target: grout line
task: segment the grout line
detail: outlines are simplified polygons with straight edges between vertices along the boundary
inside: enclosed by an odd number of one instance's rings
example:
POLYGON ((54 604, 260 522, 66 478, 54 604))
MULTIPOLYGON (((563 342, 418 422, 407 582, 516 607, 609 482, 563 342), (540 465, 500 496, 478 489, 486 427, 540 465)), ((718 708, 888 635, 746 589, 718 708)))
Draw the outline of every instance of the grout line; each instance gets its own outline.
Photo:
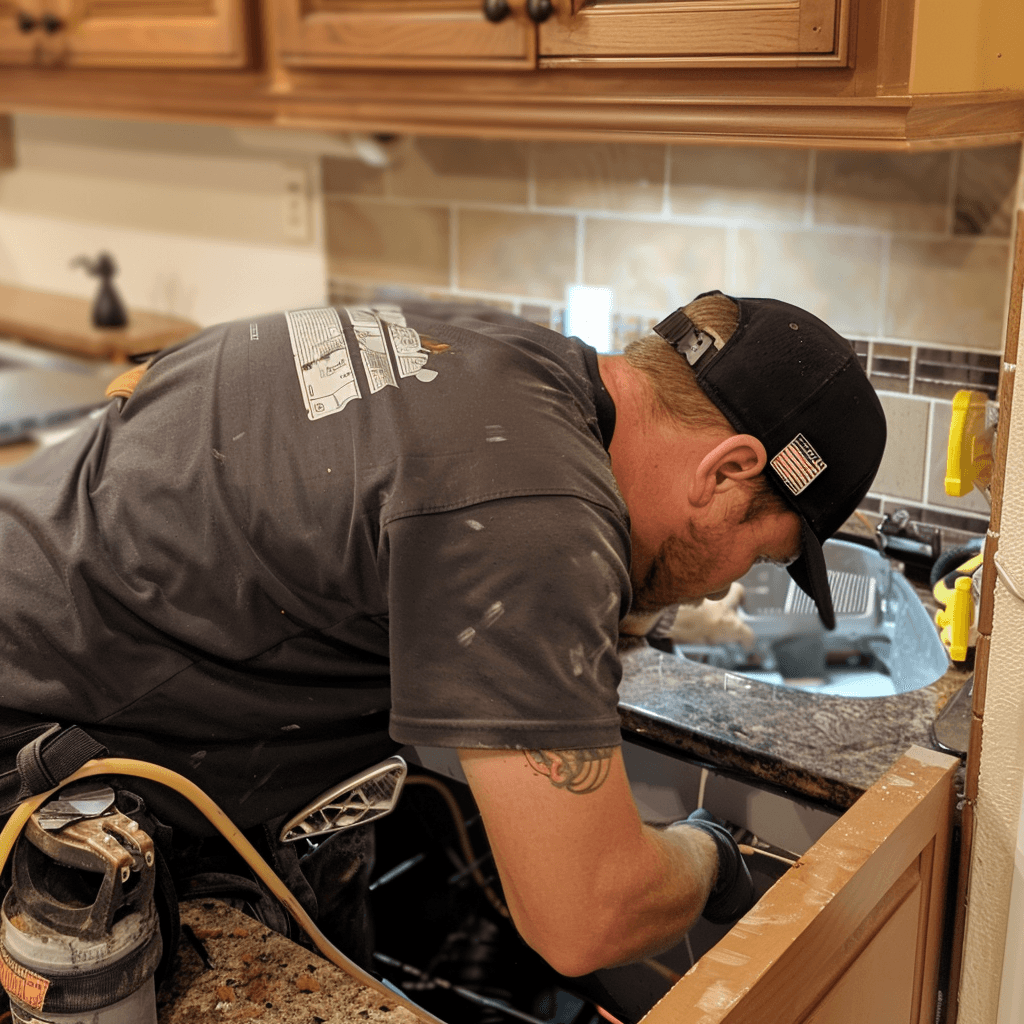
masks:
POLYGON ((816 186, 817 168, 817 149, 808 149, 808 181, 805 196, 803 222, 805 228, 814 228, 814 199, 816 186))
POLYGON ((662 200, 661 216, 664 218, 670 218, 672 213, 671 206, 671 195, 672 147, 666 143, 663 167, 662 200))
POLYGON ((951 155, 949 177, 947 185, 945 233, 951 237, 955 232, 955 205, 957 184, 959 172, 960 154, 957 150, 953 150, 951 155))
POLYGON ((585 214, 577 214, 575 229, 575 283, 582 285, 585 283, 583 274, 584 266, 585 224, 585 214))
POLYGON ((450 287, 452 291, 457 291, 459 287, 458 270, 458 256, 459 248, 458 244, 459 224, 459 208, 455 206, 449 206, 449 275, 450 287))
POLYGON ((739 274, 738 270, 739 252, 739 229, 734 226, 725 229, 725 268, 728 292, 735 294, 739 287, 739 274))
MULTIPOLYGON (((668 223, 680 226, 773 230, 794 232, 806 230, 805 213, 794 219, 768 220, 753 217, 703 216, 692 214, 666 214, 663 208, 653 212, 572 207, 530 205, 530 201, 519 203, 457 199, 450 200, 395 196, 371 196, 332 192, 324 194, 325 200, 347 200, 369 205, 387 205, 407 207, 443 207, 447 205, 464 209, 503 213, 540 213, 556 216, 573 216, 584 215, 591 219, 608 220, 626 220, 638 223, 668 223)), ((861 238, 881 235, 917 242, 950 240, 946 231, 908 230, 893 232, 875 226, 817 223, 812 226, 815 235, 840 237, 849 236, 861 238)), ((1004 236, 970 236, 970 245, 1006 249, 1010 241, 1004 236)))
POLYGON ((878 308, 876 323, 880 337, 885 337, 886 315, 888 301, 891 266, 892 234, 886 231, 882 238, 879 285, 878 308))
POLYGON ((537 211, 536 167, 536 143, 531 141, 527 143, 527 209, 530 211, 537 211))
POLYGON ((933 452, 932 446, 935 432, 934 428, 937 406, 936 401, 931 401, 928 415, 925 448, 925 457, 922 501, 927 502, 931 487, 931 468, 933 452))

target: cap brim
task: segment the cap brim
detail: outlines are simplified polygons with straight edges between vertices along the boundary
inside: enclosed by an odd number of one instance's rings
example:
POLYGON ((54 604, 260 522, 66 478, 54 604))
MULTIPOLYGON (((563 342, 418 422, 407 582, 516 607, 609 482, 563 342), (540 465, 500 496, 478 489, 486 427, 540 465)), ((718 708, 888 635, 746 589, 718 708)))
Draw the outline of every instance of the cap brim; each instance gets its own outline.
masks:
POLYGON ((801 557, 787 568, 791 577, 803 591, 815 601, 821 620, 827 629, 832 630, 836 624, 824 555, 821 544, 806 521, 801 516, 802 540, 802 552, 801 557))

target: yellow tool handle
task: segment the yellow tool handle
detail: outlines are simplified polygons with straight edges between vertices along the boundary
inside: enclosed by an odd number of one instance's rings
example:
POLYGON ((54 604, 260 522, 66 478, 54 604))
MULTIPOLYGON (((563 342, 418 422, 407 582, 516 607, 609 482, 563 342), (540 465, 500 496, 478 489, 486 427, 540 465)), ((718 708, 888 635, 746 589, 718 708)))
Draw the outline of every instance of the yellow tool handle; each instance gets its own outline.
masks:
POLYGON ((964 576, 957 579, 946 608, 937 612, 935 620, 941 631, 942 642, 948 647, 951 660, 956 661, 964 661, 968 654, 970 628, 974 620, 974 604, 972 594, 972 580, 970 576, 964 576))
POLYGON ((992 429, 986 426, 986 408, 989 400, 984 393, 970 390, 960 390, 954 395, 947 450, 947 465, 945 479, 945 489, 947 494, 958 497, 966 496, 976 484, 983 491, 991 483, 992 463, 992 429))

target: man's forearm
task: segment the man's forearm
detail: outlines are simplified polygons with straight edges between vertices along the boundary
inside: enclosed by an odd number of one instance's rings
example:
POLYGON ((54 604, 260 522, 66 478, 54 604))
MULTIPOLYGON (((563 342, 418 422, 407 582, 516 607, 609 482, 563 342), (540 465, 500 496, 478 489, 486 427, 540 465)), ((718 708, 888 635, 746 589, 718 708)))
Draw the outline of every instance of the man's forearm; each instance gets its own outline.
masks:
POLYGON ((714 885, 718 866, 715 845, 706 834, 685 826, 662 828, 644 825, 641 840, 651 853, 650 858, 623 858, 614 902, 618 904, 614 920, 606 925, 607 946, 603 966, 614 966, 632 962, 663 951, 677 944, 698 919, 714 885))
POLYGON ((482 812, 510 910, 522 937, 560 972, 572 975, 633 961, 676 944, 700 914, 717 875, 716 843, 702 832, 684 826, 662 829, 642 824, 633 801, 618 747, 586 750, 462 751, 463 766, 482 812))

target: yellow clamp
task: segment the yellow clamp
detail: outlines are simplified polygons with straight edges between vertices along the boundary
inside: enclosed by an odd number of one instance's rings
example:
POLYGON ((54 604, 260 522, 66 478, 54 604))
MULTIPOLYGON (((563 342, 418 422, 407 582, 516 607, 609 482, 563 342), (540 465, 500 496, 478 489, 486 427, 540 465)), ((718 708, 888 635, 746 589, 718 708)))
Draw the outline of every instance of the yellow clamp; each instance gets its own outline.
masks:
POLYGON ((948 439, 945 484, 946 493, 952 496, 961 497, 967 495, 975 485, 987 496, 991 482, 993 461, 992 453, 993 429, 987 422, 988 397, 979 391, 961 390, 955 394, 952 404, 952 415, 948 439))
POLYGON ((954 588, 950 593, 947 605, 936 613, 935 620, 941 631, 941 640, 949 650, 950 658, 954 661, 965 661, 968 652, 970 628, 974 620, 974 604, 972 596, 972 580, 970 576, 961 576, 956 580, 954 588))

